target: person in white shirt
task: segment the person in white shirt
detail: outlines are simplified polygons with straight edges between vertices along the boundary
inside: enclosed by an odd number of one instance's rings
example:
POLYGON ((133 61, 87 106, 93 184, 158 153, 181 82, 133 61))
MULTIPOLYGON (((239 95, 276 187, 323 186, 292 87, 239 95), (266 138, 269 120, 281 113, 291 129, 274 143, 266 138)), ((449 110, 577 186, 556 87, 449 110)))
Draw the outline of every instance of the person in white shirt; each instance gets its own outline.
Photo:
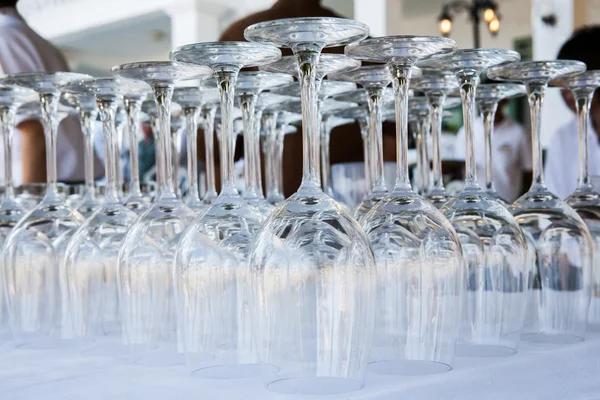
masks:
MULTIPOLYGON (((560 90, 566 103, 574 114, 573 119, 558 129, 553 136, 546 150, 545 171, 546 184, 549 190, 560 198, 564 199, 573 193, 577 187, 579 172, 579 162, 578 127, 574 97, 569 90, 560 90)), ((581 28, 574 32, 569 40, 562 45, 557 58, 564 59, 578 60, 584 62, 589 70, 600 70, 600 54, 597 50, 600 39, 600 25, 581 28)), ((591 104, 590 117, 590 123, 588 133, 588 161, 590 176, 600 175, 600 92, 596 91, 591 104)))
MULTIPOLYGON (((507 202, 511 203, 523 193, 523 188, 531 181, 532 161, 531 141, 530 137, 521 125, 508 117, 506 110, 507 101, 501 101, 498 107, 494 123, 492 158, 493 162, 493 182, 498 195, 507 202)), ((481 186, 485 188, 485 153, 484 130, 482 118, 478 117, 475 122, 474 129, 474 144, 478 178, 481 186)), ((465 140, 464 127, 459 130, 457 135, 454 150, 455 159, 465 160, 465 140)))
MULTIPOLYGON (((0 76, 16 73, 68 71, 69 67, 60 51, 30 28, 17 11, 16 6, 18 0, 0 0, 0 76)), ((16 186, 23 183, 46 182, 45 143, 42 124, 36 120, 18 121, 17 130, 14 137, 13 164, 13 179, 16 186)), ((60 124, 57 139, 57 177, 59 181, 70 183, 82 182, 84 180, 83 137, 77 117, 70 116, 60 124)), ((94 166, 95 176, 100 177, 104 174, 102 165, 96 156, 94 166)))

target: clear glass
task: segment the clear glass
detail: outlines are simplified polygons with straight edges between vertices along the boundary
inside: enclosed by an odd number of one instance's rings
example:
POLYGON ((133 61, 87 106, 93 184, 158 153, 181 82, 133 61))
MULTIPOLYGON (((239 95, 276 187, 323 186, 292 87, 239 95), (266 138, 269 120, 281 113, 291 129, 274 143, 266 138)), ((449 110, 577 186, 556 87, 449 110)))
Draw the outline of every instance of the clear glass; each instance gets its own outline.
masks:
POLYGON ((557 80, 550 83, 554 86, 560 86, 570 90, 575 98, 578 116, 579 138, 579 175, 578 186, 575 192, 564 201, 576 211, 586 224, 590 232, 594 246, 594 251, 591 282, 592 288, 588 319, 588 328, 596 331, 600 330, 600 255, 600 208, 600 195, 590 179, 588 162, 589 156, 588 150, 590 110, 594 93, 600 85, 600 71, 592 70, 578 75, 557 80))
MULTIPOLYGON (((158 195, 152 205, 137 219, 123 239, 118 260, 118 282, 123 325, 124 341, 130 346, 133 362, 153 366, 176 365, 186 362, 180 351, 176 314, 173 262, 176 246, 183 232, 197 215, 175 196, 172 175, 170 122, 171 98, 176 82, 188 79, 197 79, 212 73, 207 67, 180 65, 169 62, 130 63, 112 68, 111 73, 120 77, 144 81, 150 85, 154 93, 158 116, 156 138, 158 195)), ((212 254, 212 248, 208 242, 205 246, 196 248, 208 257, 212 254)))
POLYGON ((424 93, 427 97, 431 115, 432 163, 432 170, 433 180, 431 186, 424 197, 439 209, 453 196, 445 190, 442 171, 441 142, 443 112, 444 106, 453 106, 445 104, 448 93, 458 91, 459 87, 455 76, 453 72, 447 70, 427 69, 422 69, 422 75, 411 82, 411 87, 414 89, 424 93))
POLYGON ((125 235, 138 216, 135 212, 121 203, 117 183, 118 136, 115 125, 116 114, 121 95, 129 91, 127 82, 112 78, 101 78, 74 83, 67 86, 64 90, 86 96, 94 96, 97 102, 103 129, 105 148, 105 165, 106 181, 103 205, 88 218, 75 233, 67 245, 65 255, 65 266, 74 333, 80 343, 81 351, 86 354, 109 355, 120 355, 126 352, 121 339, 122 335, 117 276, 118 253, 125 235))
POLYGON ((434 206, 415 193, 410 185, 408 163, 408 114, 409 84, 415 63, 422 58, 454 50, 456 44, 448 38, 411 36, 395 36, 369 39, 347 48, 347 53, 363 61, 386 62, 391 74, 395 98, 397 154, 397 175, 394 189, 365 215, 363 223, 375 254, 378 280, 378 299, 375 330, 370 369, 381 374, 419 375, 444 372, 451 369, 458 330, 463 279, 461 249, 458 236, 449 222, 434 206))
MULTIPOLYGON (((244 67, 254 67, 275 61, 281 57, 281 51, 273 46, 242 42, 216 42, 186 45, 173 50, 170 56, 172 60, 208 66, 212 68, 221 96, 221 131, 220 135, 221 193, 204 214, 199 217, 185 233, 178 247, 175 260, 175 285, 178 291, 180 315, 180 330, 183 334, 183 345, 190 365, 194 370, 193 375, 205 378, 226 379, 254 376, 259 373, 250 316, 250 304, 251 286, 249 286, 247 265, 249 246, 264 219, 258 208, 244 200, 236 189, 234 179, 234 118, 233 113, 234 97, 240 69, 244 67), (198 251, 199 244, 205 241, 206 236, 215 241, 228 260, 222 264, 211 264, 206 260, 206 268, 198 267, 198 263, 204 263, 206 256, 198 251), (191 279, 199 283, 192 286, 187 283, 191 279)), ((254 117, 246 107, 246 119, 254 117)), ((246 122, 246 127, 253 130, 255 124, 246 122)))
MULTIPOLYGON (((389 68, 384 65, 362 67, 356 70, 336 75, 333 79, 349 80, 355 82, 363 88, 369 112, 369 129, 365 149, 365 164, 369 170, 365 175, 369 183, 369 190, 355 211, 354 215, 359 221, 383 198, 387 195, 389 191, 385 184, 383 152, 383 138, 382 133, 384 94, 392 79, 389 68)), ((353 56, 352 47, 348 47, 345 53, 349 56, 353 56)))
POLYGON ((363 387, 372 336, 375 294, 375 273, 373 253, 362 228, 336 201, 321 190, 320 174, 319 109, 319 89, 323 87, 319 74, 320 54, 324 47, 343 45, 366 38, 369 27, 356 21, 332 18, 300 18, 266 22, 253 25, 245 30, 247 40, 272 43, 291 48, 296 58, 302 98, 303 172, 302 183, 297 193, 278 206, 259 231, 251 251, 250 262, 253 286, 258 288, 253 306, 264 383, 269 390, 282 393, 323 395, 357 390, 363 387))
POLYGON ((527 297, 527 283, 529 268, 526 239, 516 220, 500 202, 491 197, 480 187, 477 175, 474 146, 474 126, 476 107, 475 101, 481 73, 490 67, 504 63, 518 61, 521 57, 514 51, 491 49, 475 49, 471 50, 459 50, 450 55, 424 63, 429 67, 453 71, 460 86, 463 109, 466 152, 465 163, 466 177, 464 189, 444 205, 441 209, 454 226, 461 240, 466 270, 466 290, 464 295, 462 325, 457 348, 457 355, 498 357, 516 354, 522 328, 527 297))
POLYGON ((411 129, 415 144, 416 153, 417 157, 416 166, 413 173, 413 186, 418 194, 423 197, 428 191, 432 180, 426 141, 430 131, 431 125, 431 116, 428 103, 426 98, 422 96, 412 96, 409 100, 408 122, 411 129))
POLYGON ((140 129, 141 117, 140 115, 142 103, 150 93, 150 88, 139 87, 124 94, 123 99, 124 108, 127 115, 127 124, 129 143, 129 157, 130 170, 129 195, 124 204, 128 208, 140 215, 146 210, 151 202, 151 197, 142 193, 140 184, 139 167, 139 144, 141 136, 140 129))
POLYGON ((96 198, 94 180, 94 127, 98 114, 98 108, 92 95, 85 93, 72 93, 65 91, 62 98, 65 102, 76 110, 79 116, 80 123, 84 139, 84 173, 85 183, 84 190, 79 200, 74 206, 81 214, 85 218, 89 217, 92 213, 100 207, 100 203, 96 198))
POLYGON ((125 191, 125 172, 123 156, 124 155, 125 147, 124 139, 126 126, 128 125, 128 117, 126 112, 124 109, 120 98, 119 103, 116 111, 114 120, 117 139, 116 175, 117 189, 119 198, 123 204, 129 196, 125 191))
POLYGON ((522 62, 491 68, 487 74, 491 79, 521 82, 526 85, 531 115, 531 127, 533 147, 533 182, 528 192, 513 203, 509 209, 525 233, 533 260, 530 271, 525 322, 521 338, 545 346, 580 342, 584 339, 591 292, 591 281, 593 241, 585 224, 575 210, 548 191, 544 182, 540 132, 541 111, 548 80, 585 71, 585 64, 574 60, 522 62))
POLYGON ((480 84, 477 89, 476 105, 481 113, 484 124, 485 164, 485 190, 489 196, 506 206, 509 204, 500 197, 495 189, 493 181, 493 163, 492 154, 493 144, 494 122, 498 104, 501 100, 515 97, 525 95, 526 91, 524 85, 505 83, 489 83, 485 84, 480 84))
POLYGON ((170 129, 172 137, 171 139, 172 151, 172 160, 171 158, 173 173, 173 187, 178 198, 182 199, 181 183, 180 176, 180 166, 183 130, 185 129, 186 123, 184 115, 180 114, 176 115, 172 115, 171 120, 170 129))
MULTIPOLYGON (((7 237, 18 222, 25 214, 26 211, 20 203, 16 199, 12 176, 12 141, 14 133, 16 112, 20 105, 22 104, 33 95, 35 96, 35 92, 29 89, 14 87, 0 87, 0 124, 4 164, 4 191, 0 207, 0 246, 3 246, 7 237)), ((0 260, 0 344, 10 340, 10 332, 8 323, 9 319, 7 300, 7 295, 9 288, 4 278, 5 269, 4 262, 4 256, 0 260)))
POLYGON ((262 190, 261 164, 259 150, 260 145, 259 140, 260 122, 262 109, 256 107, 260 95, 262 91, 289 84, 293 81, 293 77, 287 74, 258 71, 244 71, 239 74, 236 89, 236 94, 241 111, 244 127, 244 163, 245 189, 243 196, 245 200, 256 207, 267 217, 274 209, 273 205, 265 199, 262 190))
POLYGON ((64 252, 69 239, 83 221, 81 214, 66 205, 63 197, 58 194, 56 164, 56 146, 58 122, 58 107, 60 96, 60 87, 70 82, 91 78, 87 75, 70 73, 58 72, 54 73, 30 73, 10 75, 0 80, 0 84, 16 85, 33 89, 38 92, 42 111, 45 139, 47 182, 46 192, 41 202, 20 220, 6 239, 4 249, 4 275, 6 284, 10 326, 17 347, 55 348, 70 344, 68 340, 60 341, 60 339, 73 339, 72 327, 68 305, 68 291, 64 266, 64 252))
POLYGON ((214 150, 215 114, 219 104, 215 102, 212 102, 204 106, 201 111, 201 117, 203 122, 205 149, 205 163, 206 191, 202 200, 205 205, 209 206, 218 196, 216 189, 215 172, 214 150))

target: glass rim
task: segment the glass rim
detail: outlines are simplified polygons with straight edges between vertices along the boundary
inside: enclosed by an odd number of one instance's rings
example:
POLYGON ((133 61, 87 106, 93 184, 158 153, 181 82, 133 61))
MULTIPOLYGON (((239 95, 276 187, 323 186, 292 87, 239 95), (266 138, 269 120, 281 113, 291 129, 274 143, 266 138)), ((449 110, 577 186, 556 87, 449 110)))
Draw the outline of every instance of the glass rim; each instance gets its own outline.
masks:
POLYGON ((0 85, 9 86, 15 86, 27 88, 39 93, 60 92, 60 87, 70 82, 81 80, 93 79, 93 77, 87 74, 62 71, 56 71, 54 72, 29 72, 10 74, 0 78, 0 85), (40 84, 46 84, 51 87, 46 88, 37 86, 40 84))
MULTIPOLYGON (((457 69, 463 69, 462 67, 452 67, 448 65, 449 62, 453 62, 457 63, 472 60, 476 57, 487 59, 494 55, 497 56, 504 56, 504 60, 501 61, 490 66, 481 66, 476 69, 481 71, 510 63, 514 63, 519 61, 521 57, 518 51, 494 48, 477 48, 475 49, 458 49, 453 52, 446 54, 436 54, 423 59, 417 64, 420 68, 429 69, 438 69, 451 71, 457 69)), ((464 69, 470 69, 468 67, 464 67, 464 69)))
POLYGON ((548 82, 559 77, 559 76, 551 77, 536 77, 528 78, 522 75, 527 72, 531 72, 536 67, 540 70, 549 66, 555 70, 562 68, 572 69, 560 75, 560 77, 570 77, 585 71, 587 65, 581 61, 571 60, 537 60, 535 61, 525 61, 510 63, 493 67, 488 70, 487 74, 490 79, 501 81, 524 82, 548 82), (509 77, 511 73, 518 77, 509 77))
POLYGON ((394 35, 392 36, 384 36, 369 38, 359 42, 346 46, 344 53, 350 57, 363 61, 379 63, 389 63, 402 58, 409 58, 412 56, 390 56, 386 58, 382 58, 377 51, 373 51, 370 55, 360 52, 367 46, 371 47, 389 45, 396 43, 401 43, 422 44, 429 43, 433 44, 437 43, 447 45, 436 52, 418 58, 422 59, 436 55, 440 56, 452 53, 456 50, 456 42, 449 38, 439 36, 415 35, 394 35))
POLYGON ((488 82, 477 85, 476 100, 500 100, 518 97, 526 95, 526 90, 525 85, 517 83, 503 82, 488 82))
POLYGON ((153 81, 157 82, 161 81, 166 82, 191 79, 197 79, 203 76, 211 75, 213 71, 209 68, 204 66, 181 63, 170 61, 143 61, 139 62, 127 63, 111 67, 110 71, 111 75, 127 79, 134 80, 143 81, 148 83, 153 81), (155 79, 149 76, 146 80, 138 76, 143 75, 142 71, 146 71, 146 74, 150 74, 152 70, 159 70, 161 69, 168 74, 177 71, 186 73, 189 77, 183 78, 161 79, 155 79), (132 71, 138 71, 137 75, 132 71))
MULTIPOLYGON (((248 68, 256 67, 273 62, 281 58, 281 51, 276 46, 265 44, 240 41, 225 41, 221 42, 209 42, 195 43, 179 46, 169 52, 169 58, 172 62, 176 62, 184 64, 204 66, 208 68, 230 65, 248 68), (207 56, 209 49, 227 50, 228 54, 239 54, 240 51, 247 50, 261 50, 265 54, 261 60, 257 56, 251 62, 241 63, 243 62, 231 63, 216 60, 212 63, 206 63, 197 61, 208 57, 207 56), (197 55, 202 53, 202 57, 197 55)), ((249 53, 244 53, 247 57, 249 53)))
POLYGON ((588 70, 571 76, 555 78, 549 82, 549 86, 554 87, 558 87, 570 89, 585 88, 595 88, 600 87, 600 70, 588 70))

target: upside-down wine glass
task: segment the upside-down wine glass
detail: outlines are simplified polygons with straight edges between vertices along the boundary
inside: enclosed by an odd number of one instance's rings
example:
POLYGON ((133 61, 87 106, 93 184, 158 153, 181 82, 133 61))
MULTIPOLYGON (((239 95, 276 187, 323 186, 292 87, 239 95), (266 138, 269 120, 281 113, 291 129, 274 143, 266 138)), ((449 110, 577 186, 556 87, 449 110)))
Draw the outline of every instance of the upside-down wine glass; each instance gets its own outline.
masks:
POLYGON ((574 97, 578 115, 579 147, 579 175, 578 186, 575 192, 564 201, 577 212, 586 224, 590 232, 594 245, 594 257, 592 271, 592 291, 588 319, 588 327, 598 331, 600 327, 600 255, 600 238, 600 195, 594 190, 590 180, 588 163, 589 157, 588 149, 589 131, 589 121, 590 109, 594 93, 600 85, 600 70, 590 70, 578 75, 557 80, 550 83, 554 86, 561 86, 571 91, 574 97))
MULTIPOLYGON (((177 329, 176 310, 173 283, 173 264, 175 249, 182 233, 196 216, 175 194, 172 177, 170 115, 172 94, 176 82, 189 79, 197 79, 212 73, 207 67, 180 65, 169 62, 142 62, 113 67, 111 73, 120 77, 144 81, 150 85, 154 93, 158 116, 157 120, 156 143, 158 193, 154 202, 134 223, 123 240, 118 261, 118 281, 125 342, 131 347, 133 361, 150 365, 172 365, 185 362, 175 346, 180 338, 177 329)), ((208 257, 214 256, 208 238, 205 245, 197 248, 208 257)))
POLYGON ((333 18, 299 18, 271 21, 253 25, 244 30, 247 40, 270 43, 291 48, 297 60, 297 72, 301 87, 304 170, 302 182, 298 191, 279 206, 262 227, 254 243, 250 259, 252 279, 258 291, 254 309, 264 384, 269 390, 286 393, 321 394, 345 392, 363 387, 372 335, 375 299, 375 274, 373 254, 363 230, 341 205, 321 190, 319 154, 319 90, 321 86, 321 52, 324 47, 341 46, 367 37, 369 27, 356 21, 333 18))
POLYGON ((452 51, 455 47, 455 42, 447 38, 420 36, 391 36, 371 39, 346 47, 346 54, 364 61, 386 62, 391 73, 395 96, 397 161, 396 183, 394 189, 365 215, 363 222, 375 254, 378 279, 378 305, 370 368, 377 373, 411 375, 445 372, 451 368, 459 324, 460 298, 462 294, 462 257, 458 236, 446 218, 431 204, 416 194, 410 185, 408 165, 408 113, 409 83, 414 65, 422 58, 452 51))
MULTIPOLYGON (((0 246, 3 246, 6 239, 14 227, 25 214, 26 210, 19 203, 16 198, 13 184, 12 173, 12 142, 15 125, 15 119, 17 108, 36 93, 32 90, 18 87, 0 86, 0 124, 4 164, 4 194, 0 206, 0 246)), ((5 273, 4 258, 0 259, 0 343, 10 340, 10 332, 8 324, 9 319, 6 294, 9 288, 4 278, 5 273)))
POLYGON ((9 322, 17 347, 26 346, 46 348, 60 347, 71 341, 66 340, 61 343, 58 339, 72 339, 73 335, 68 307, 68 292, 64 267, 64 253, 68 240, 83 221, 83 217, 74 209, 66 205, 64 199, 57 191, 56 146, 58 125, 57 111, 60 97, 60 87, 70 82, 92 78, 87 75, 61 72, 54 73, 27 73, 10 75, 0 80, 0 84, 15 85, 26 87, 38 91, 42 111, 46 148, 47 189, 42 201, 19 221, 7 238, 4 245, 5 277, 9 315, 9 322))
POLYGON ((94 177, 94 129, 96 120, 98 113, 98 108, 93 96, 86 93, 71 93, 66 91, 62 98, 77 111, 84 139, 84 173, 85 187, 81 198, 74 206, 81 214, 85 218, 89 217, 94 211, 100 207, 100 202, 96 199, 94 177))
POLYGON ((498 201, 507 207, 507 202, 499 196, 494 186, 493 179, 493 157, 492 159, 494 125, 495 117, 499 102, 504 99, 513 98, 518 96, 525 95, 525 87, 519 84, 501 83, 488 83, 479 85, 477 91, 476 104, 482 116, 484 127, 485 182, 485 189, 488 195, 498 201))
POLYGON ((102 355, 113 354, 122 354, 124 350, 121 339, 121 324, 117 278, 117 266, 119 250, 124 237, 131 226, 138 216, 134 211, 122 204, 117 185, 117 169, 119 153, 118 136, 115 125, 115 118, 121 96, 136 89, 136 84, 143 92, 147 88, 142 82, 126 81, 113 78, 99 78, 68 85, 63 90, 85 96, 92 95, 96 99, 103 127, 105 150, 105 165, 106 179, 104 199, 102 206, 88 218, 75 233, 67 246, 65 256, 65 265, 74 333, 80 343, 82 352, 102 355))
POLYGON ((585 71, 585 64, 577 61, 558 60, 523 62, 491 68, 487 74, 490 79, 521 82, 526 85, 530 111, 533 157, 533 176, 532 185, 528 192, 515 201, 509 208, 528 238, 531 255, 535 257, 530 272, 526 316, 521 339, 537 343, 541 346, 574 343, 584 340, 590 299, 593 242, 588 229, 576 211, 549 191, 544 182, 540 132, 541 112, 545 91, 550 80, 585 71))
MULTIPOLYGON (((275 61, 281 57, 281 51, 274 46, 243 42, 215 42, 185 45, 172 51, 170 57, 175 61, 204 65, 212 68, 221 96, 221 132, 220 151, 222 192, 202 216, 196 219, 184 235, 178 247, 175 262, 175 285, 180 301, 180 329, 183 333, 184 348, 195 375, 207 378, 226 379, 253 376, 259 373, 250 316, 250 298, 252 288, 249 284, 247 264, 249 247, 264 218, 258 208, 243 199, 236 189, 234 179, 234 127, 233 108, 236 84, 245 85, 254 80, 238 75, 241 67, 255 67, 275 61), (206 256, 198 251, 198 243, 207 236, 214 240, 231 261, 221 265, 205 263, 198 266, 206 256), (194 286, 185 283, 192 278, 200 281, 194 286), (206 355, 210 356, 210 360, 201 360, 206 355)), ((245 104, 245 119, 253 119, 249 109, 245 104)), ((254 124, 246 121, 246 128, 253 132, 254 124)), ((252 158, 253 151, 249 150, 248 155, 252 158)))
POLYGON ((463 115, 465 134, 465 164, 466 176, 464 189, 445 204, 441 209, 454 226, 461 240, 466 271, 466 288, 463 305, 462 323, 457 354, 468 356, 486 356, 490 357, 507 356, 516 353, 522 328, 527 298, 527 282, 530 266, 526 239, 516 220, 501 203, 487 194, 478 182, 474 144, 474 126, 477 90, 482 72, 493 66, 520 60, 520 55, 514 51, 493 49, 474 49, 470 50, 459 50, 452 54, 422 63, 428 67, 452 71, 458 80, 463 104, 463 115))
POLYGON ((127 123, 129 143, 129 160, 130 168, 129 195, 124 204, 128 208, 134 211, 139 215, 147 209, 151 201, 150 197, 142 193, 140 184, 139 167, 139 142, 141 137, 140 128, 141 117, 140 115, 142 103, 150 93, 150 87, 144 91, 136 90, 138 91, 127 92, 123 94, 123 103, 125 111, 127 115, 127 123))
POLYGON ((411 82, 411 87, 416 90, 423 92, 426 96, 429 103, 431 116, 432 162, 432 171, 433 179, 431 187, 424 197, 439 209, 453 196, 445 190, 443 181, 441 149, 441 143, 443 112, 448 93, 459 90, 459 88, 456 78, 453 72, 445 70, 422 69, 422 75, 411 82))

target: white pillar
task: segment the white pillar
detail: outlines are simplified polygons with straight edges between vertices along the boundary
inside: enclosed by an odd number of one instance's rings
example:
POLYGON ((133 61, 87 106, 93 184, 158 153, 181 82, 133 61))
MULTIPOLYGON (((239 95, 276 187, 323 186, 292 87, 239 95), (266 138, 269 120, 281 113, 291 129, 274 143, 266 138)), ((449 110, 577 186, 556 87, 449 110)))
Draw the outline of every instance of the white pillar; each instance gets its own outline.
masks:
POLYGON ((215 41, 219 39, 220 32, 219 15, 203 11, 207 8, 201 7, 197 0, 187 0, 168 5, 170 7, 165 10, 171 18, 171 47, 174 48, 186 44, 201 42, 215 41))
POLYGON ((370 36, 373 37, 386 35, 387 31, 386 25, 387 21, 387 0, 353 0, 354 14, 354 19, 355 19, 366 24, 370 27, 370 36))
MULTIPOLYGON (((533 60, 555 60, 561 46, 572 35, 574 19, 574 0, 549 1, 545 0, 532 0, 532 30, 533 60), (553 27, 542 22, 542 17, 552 14, 556 15, 556 23, 553 27)), ((549 88, 546 93, 542 115, 542 131, 541 136, 542 144, 545 148, 557 129, 574 117, 573 113, 566 107, 558 89, 549 88)))

